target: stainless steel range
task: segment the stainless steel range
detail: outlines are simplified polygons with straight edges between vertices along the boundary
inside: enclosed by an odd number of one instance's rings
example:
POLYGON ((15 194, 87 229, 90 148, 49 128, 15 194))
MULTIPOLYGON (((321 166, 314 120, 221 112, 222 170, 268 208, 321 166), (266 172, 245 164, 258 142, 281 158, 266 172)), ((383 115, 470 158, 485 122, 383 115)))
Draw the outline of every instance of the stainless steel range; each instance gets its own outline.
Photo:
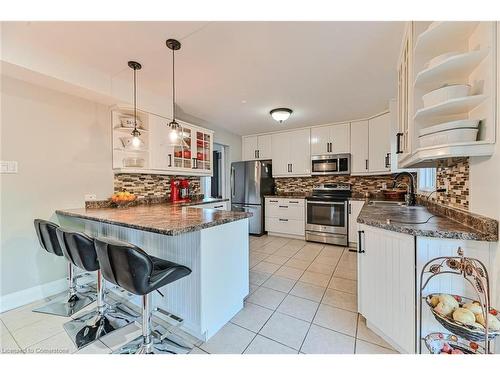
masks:
POLYGON ((339 245, 348 246, 348 200, 351 196, 351 188, 350 184, 322 184, 314 186, 312 194, 306 198, 306 240, 311 241, 339 245))

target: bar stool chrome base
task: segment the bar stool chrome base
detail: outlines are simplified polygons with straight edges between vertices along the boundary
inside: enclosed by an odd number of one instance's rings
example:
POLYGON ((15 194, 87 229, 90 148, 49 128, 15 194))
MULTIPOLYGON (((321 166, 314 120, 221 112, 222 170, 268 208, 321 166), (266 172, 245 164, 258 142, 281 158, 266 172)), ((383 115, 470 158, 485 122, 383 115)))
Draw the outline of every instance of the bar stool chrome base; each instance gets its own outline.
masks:
POLYGON ((69 317, 77 313, 88 305, 96 300, 95 293, 88 293, 83 294, 78 292, 68 297, 62 297, 55 301, 52 301, 45 305, 32 310, 34 312, 36 312, 67 317, 69 317))
POLYGON ((153 336, 149 344, 145 344, 143 336, 139 336, 139 337, 113 352, 113 354, 186 354, 190 352, 191 348, 182 347, 167 339, 162 340, 153 336))
POLYGON ((95 310, 74 318, 74 320, 65 323, 63 326, 65 330, 78 349, 82 348, 87 345, 104 336, 135 321, 139 316, 134 316, 124 311, 120 311, 112 307, 108 307, 102 312, 95 310))

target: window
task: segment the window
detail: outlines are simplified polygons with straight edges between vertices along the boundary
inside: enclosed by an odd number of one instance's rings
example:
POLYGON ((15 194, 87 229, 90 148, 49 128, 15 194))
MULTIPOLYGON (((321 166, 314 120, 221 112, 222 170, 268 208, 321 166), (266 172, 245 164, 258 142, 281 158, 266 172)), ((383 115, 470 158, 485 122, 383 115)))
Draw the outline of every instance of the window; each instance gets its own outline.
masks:
POLYGON ((435 190, 436 188, 436 168, 420 168, 418 171, 418 191, 427 192, 431 192, 435 190))

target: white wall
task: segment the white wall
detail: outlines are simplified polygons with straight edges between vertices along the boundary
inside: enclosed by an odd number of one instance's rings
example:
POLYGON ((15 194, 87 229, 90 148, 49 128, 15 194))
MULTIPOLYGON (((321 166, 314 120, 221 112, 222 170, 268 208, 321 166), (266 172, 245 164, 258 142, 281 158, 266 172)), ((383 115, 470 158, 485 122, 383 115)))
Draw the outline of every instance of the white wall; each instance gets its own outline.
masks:
POLYGON ((113 176, 111 162, 111 134, 109 109, 103 105, 4 76, 0 76, 1 80, 1 160, 18 160, 19 174, 1 175, 1 245, 0 256, 1 264, 0 293, 2 297, 18 291, 33 287, 66 277, 66 262, 62 259, 46 253, 39 247, 33 225, 33 218, 56 220, 54 209, 84 207, 84 193, 95 193, 100 199, 112 195, 113 176))

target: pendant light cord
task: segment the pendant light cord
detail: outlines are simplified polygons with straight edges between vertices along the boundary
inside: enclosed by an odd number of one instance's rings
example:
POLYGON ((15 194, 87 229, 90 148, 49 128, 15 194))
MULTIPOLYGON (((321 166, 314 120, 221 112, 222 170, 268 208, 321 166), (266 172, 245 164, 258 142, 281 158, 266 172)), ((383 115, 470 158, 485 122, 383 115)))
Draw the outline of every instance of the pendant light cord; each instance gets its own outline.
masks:
POLYGON ((136 70, 135 66, 133 70, 134 82, 134 131, 137 131, 137 114, 136 107, 137 109, 136 102, 136 70))
POLYGON ((174 123, 176 118, 175 113, 175 51, 176 50, 172 49, 172 74, 173 78, 172 91, 173 103, 172 101, 173 111, 173 121, 174 123))

